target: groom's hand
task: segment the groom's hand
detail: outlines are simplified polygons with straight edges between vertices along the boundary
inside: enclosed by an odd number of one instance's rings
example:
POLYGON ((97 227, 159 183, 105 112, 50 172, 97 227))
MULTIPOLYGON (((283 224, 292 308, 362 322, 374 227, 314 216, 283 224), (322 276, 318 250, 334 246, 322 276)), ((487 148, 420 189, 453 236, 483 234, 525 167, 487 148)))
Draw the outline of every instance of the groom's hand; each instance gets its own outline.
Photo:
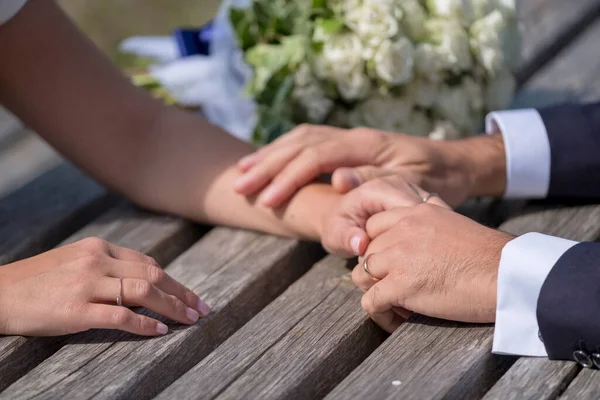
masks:
POLYGON ((391 175, 381 178, 372 180, 351 191, 343 197, 334 209, 324 217, 321 226, 321 239, 324 247, 331 253, 344 257, 352 257, 364 254, 370 241, 366 231, 368 219, 379 213, 399 207, 413 206, 421 203, 425 200, 441 207, 448 207, 438 196, 431 197, 428 192, 411 183, 400 175, 391 175))
POLYGON ((369 255, 367 267, 371 275, 380 281, 375 281, 366 274, 361 260, 352 273, 354 283, 365 292, 361 305, 381 327, 389 332, 394 331, 404 319, 393 310, 404 309, 433 317, 457 321, 483 323, 493 322, 495 318, 498 268, 502 249, 513 237, 509 235, 483 226, 446 208, 430 204, 421 204, 413 207, 404 207, 374 215, 367 223, 367 232, 373 240, 365 253, 369 255))
POLYGON ((270 207, 277 207, 290 198, 298 189, 324 174, 333 172, 332 185, 339 193, 346 193, 365 182, 386 176, 399 174, 427 191, 439 193, 446 202, 453 206, 457 206, 470 196, 499 196, 503 194, 506 183, 506 165, 503 140, 501 134, 487 135, 455 141, 439 141, 364 128, 347 130, 324 126, 303 125, 253 154, 242 159, 237 165, 244 174, 235 182, 235 188, 238 193, 248 196, 260 193, 259 202, 270 207))

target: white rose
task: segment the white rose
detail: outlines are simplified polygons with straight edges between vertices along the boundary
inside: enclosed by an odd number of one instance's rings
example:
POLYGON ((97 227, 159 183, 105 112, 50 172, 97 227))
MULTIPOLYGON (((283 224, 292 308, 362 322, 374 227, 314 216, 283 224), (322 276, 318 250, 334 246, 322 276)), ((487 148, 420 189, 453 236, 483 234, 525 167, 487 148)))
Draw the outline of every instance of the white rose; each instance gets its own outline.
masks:
POLYGON ((380 79, 394 86, 409 82, 413 78, 414 56, 414 48, 411 42, 406 37, 402 37, 393 42, 389 40, 385 40, 381 45, 375 54, 374 58, 375 68, 375 72, 380 79))
POLYGON ((387 96, 376 95, 368 99, 357 108, 360 115, 360 119, 366 126, 387 131, 400 131, 403 123, 407 121, 413 109, 413 104, 406 98, 398 98, 387 96))
POLYGON ((372 86, 371 81, 362 68, 354 71, 347 75, 340 75, 336 77, 337 87, 338 91, 343 99, 347 101, 354 101, 366 98, 370 93, 372 86))
POLYGON ((365 45, 365 48, 371 49, 377 48, 384 40, 394 38, 399 32, 399 25, 398 21, 402 18, 402 11, 393 0, 364 0, 362 6, 354 8, 346 13, 345 18, 345 23, 349 27, 358 35, 365 45))
POLYGON ((406 87, 406 91, 407 95, 411 97, 416 105, 428 108, 432 106, 435 102, 437 97, 439 88, 438 84, 424 79, 415 79, 406 87))
POLYGON ((477 82, 471 77, 465 77, 462 82, 467 93, 469 99, 469 103, 471 108, 476 111, 480 111, 485 107, 484 94, 484 90, 481 84, 477 82))
POLYGON ((446 66, 446 63, 438 48, 432 44, 428 43, 423 43, 416 46, 414 57, 415 57, 415 69, 417 74, 433 82, 438 82, 442 79, 441 74, 446 66))
POLYGON ((438 97, 435 104, 435 109, 443 118, 451 121, 461 128, 468 128, 471 124, 471 111, 469 93, 465 90, 464 86, 454 86, 442 85, 440 89, 438 97))
POLYGON ((441 58, 444 68, 454 71, 456 73, 471 69, 473 64, 469 39, 466 30, 456 21, 452 20, 434 19, 430 19, 425 23, 425 28, 428 41, 437 46, 436 51, 441 58))
POLYGON ((322 89, 316 85, 311 85, 303 87, 295 87, 293 91, 292 96, 305 110, 308 118, 311 123, 322 124, 334 107, 334 102, 328 98, 322 89))
POLYGON ((469 26, 476 20, 482 18, 486 15, 495 10, 500 10, 508 18, 513 18, 517 16, 516 4, 515 0, 427 0, 427 7, 432 15, 448 19, 455 19, 465 26, 469 26))
POLYGON ((418 40, 424 35, 425 31, 424 27, 426 19, 428 18, 426 11, 421 4, 419 0, 399 0, 399 5, 403 11, 404 16, 401 21, 402 27, 407 34, 413 41, 418 40))
POLYGON ((433 16, 456 20, 460 22, 463 25, 468 26, 475 18, 473 7, 472 0, 427 0, 427 7, 433 16))
POLYGON ((402 125, 401 132, 412 135, 417 136, 427 136, 431 133, 432 129, 432 122, 424 112, 419 110, 413 110, 410 114, 408 118, 402 125))
POLYGON ((308 85, 314 82, 314 81, 310 67, 307 63, 302 63, 294 75, 294 82, 296 86, 303 87, 308 85))
POLYGON ((315 67, 317 74, 320 78, 334 78, 337 74, 348 75, 354 71, 363 67, 362 52, 363 48, 360 40, 355 34, 349 33, 334 35, 324 42, 322 53, 316 58, 315 67))
POLYGON ((360 6, 362 1, 360 0, 328 0, 328 7, 336 13, 340 14, 345 13, 356 8, 360 6))
POLYGON ((475 22, 470 29, 471 37, 471 46, 479 64, 483 66, 489 74, 493 75, 506 68, 513 69, 517 66, 520 60, 520 33, 516 24, 508 21, 502 12, 495 10, 483 18, 475 22))
POLYGON ((485 94, 486 105, 488 110, 498 110, 503 109, 510 105, 516 89, 516 80, 510 72, 506 71, 498 74, 488 83, 485 94))
POLYGON ((432 132, 429 134, 429 138, 433 140, 447 140, 458 139, 462 136, 459 131, 456 127, 451 121, 445 120, 440 120, 435 122, 432 132))

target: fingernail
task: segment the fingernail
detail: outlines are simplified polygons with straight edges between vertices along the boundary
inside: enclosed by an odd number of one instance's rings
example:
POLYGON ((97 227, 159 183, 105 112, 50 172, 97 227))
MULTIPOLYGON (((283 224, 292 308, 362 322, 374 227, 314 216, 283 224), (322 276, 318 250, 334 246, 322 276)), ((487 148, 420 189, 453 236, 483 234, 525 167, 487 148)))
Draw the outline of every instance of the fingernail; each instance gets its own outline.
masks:
POLYGON ((168 331, 168 327, 164 324, 159 322, 160 323, 157 323, 156 329, 157 333, 162 334, 160 335, 165 335, 168 331))
POLYGON ((249 165, 253 163, 256 157, 256 153, 252 153, 240 159, 237 164, 239 168, 244 168, 249 165))
POLYGON ((360 238, 359 236, 356 236, 352 237, 350 242, 351 248, 354 254, 355 255, 359 255, 360 251, 360 238))
POLYGON ((359 177, 355 171, 353 169, 349 168, 342 168, 341 171, 342 175, 346 181, 350 184, 352 188, 356 188, 356 187, 360 186, 360 181, 359 177))
POLYGON ((199 311, 201 316, 204 317, 206 317, 210 312, 210 308, 206 303, 201 300, 198 300, 198 311, 199 311))
POLYGON ((186 310, 186 315, 190 321, 195 322, 199 319, 200 316, 199 313, 191 308, 188 307, 186 310))
POLYGON ((247 185, 248 181, 248 179, 247 175, 244 174, 236 179, 234 182, 234 189, 237 191, 243 190, 247 185))
POLYGON ((278 191, 276 187, 270 186, 261 194, 260 199, 261 204, 268 206, 272 204, 274 199, 276 196, 278 191))

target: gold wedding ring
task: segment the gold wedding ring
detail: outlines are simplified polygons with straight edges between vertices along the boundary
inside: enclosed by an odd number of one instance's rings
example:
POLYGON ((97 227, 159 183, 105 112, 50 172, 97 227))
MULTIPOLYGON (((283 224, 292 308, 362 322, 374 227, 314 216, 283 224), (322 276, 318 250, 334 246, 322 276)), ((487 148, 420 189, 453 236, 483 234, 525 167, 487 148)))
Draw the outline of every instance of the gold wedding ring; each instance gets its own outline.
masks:
POLYGON ((119 278, 120 286, 119 293, 117 296, 117 305, 119 306, 123 306, 122 300, 123 288, 123 278, 119 278))
POLYGON ((366 275, 372 280, 378 282, 376 281, 380 281, 380 279, 375 277, 369 272, 368 265, 368 261, 372 255, 373 254, 370 254, 366 256, 363 261, 363 268, 366 275))

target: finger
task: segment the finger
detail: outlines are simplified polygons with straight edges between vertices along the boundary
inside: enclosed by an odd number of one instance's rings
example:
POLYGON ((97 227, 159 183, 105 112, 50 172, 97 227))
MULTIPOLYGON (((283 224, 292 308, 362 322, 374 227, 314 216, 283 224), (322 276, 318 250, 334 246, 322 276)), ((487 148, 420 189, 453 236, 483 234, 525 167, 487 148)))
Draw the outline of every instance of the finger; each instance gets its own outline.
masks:
POLYGON ((406 186, 405 182, 401 184, 382 179, 367 183, 345 195, 335 216, 327 227, 327 233, 323 238, 323 243, 326 248, 336 254, 346 254, 360 255, 364 254, 365 244, 370 242, 361 232, 366 232, 367 221, 371 216, 389 209, 422 203, 422 199, 406 186), (357 254, 351 245, 358 240, 361 244, 361 252, 357 254))
POLYGON ((244 157, 238 161, 237 165, 240 170, 245 173, 263 160, 269 154, 276 152, 284 146, 292 143, 298 140, 299 133, 300 131, 310 129, 309 126, 303 126, 298 127, 288 133, 281 136, 271 143, 266 145, 252 153, 244 157))
POLYGON ((311 147, 303 146, 303 150, 281 170, 277 174, 273 181, 261 196, 260 201, 263 205, 270 207, 276 207, 282 204, 301 188, 325 173, 330 173, 341 167, 351 167, 374 161, 374 156, 362 146, 360 141, 355 139, 355 133, 340 133, 340 137, 336 140, 325 140, 311 147))
POLYGON ((387 262, 385 252, 371 254, 366 257, 367 261, 367 269, 371 276, 366 273, 364 266, 364 259, 361 259, 352 272, 352 278, 355 285, 364 292, 368 291, 373 286, 387 276, 391 267, 391 264, 387 262))
POLYGON ((209 306, 196 295, 196 294, 173 278, 160 268, 143 263, 129 262, 115 262, 109 264, 107 268, 108 275, 115 278, 128 278, 145 280, 149 282, 165 293, 174 296, 189 307, 199 312, 202 317, 207 316, 210 312, 209 306))
POLYGON ((370 318, 379 326, 384 330, 390 334, 394 332, 398 327, 404 323, 407 319, 392 310, 389 310, 384 312, 378 313, 369 314, 370 318))
POLYGON ((385 312, 394 308, 404 308, 398 303, 398 299, 403 296, 403 292, 404 288, 401 283, 390 279, 384 279, 373 285, 363 296, 361 304, 367 313, 372 314, 385 312))
POLYGON ((127 278, 122 279, 122 287, 120 279, 105 277, 98 280, 98 284, 94 290, 93 300, 108 303, 115 303, 118 294, 122 295, 122 304, 129 306, 142 306, 156 313, 175 321, 186 324, 191 324, 197 322, 201 315, 195 310, 187 306, 181 301, 175 297, 164 292, 146 280, 127 278))
POLYGON ((246 196, 253 195, 263 188, 280 172, 282 168, 293 160, 300 152, 301 148, 297 146, 291 146, 283 148, 276 152, 272 152, 266 155, 252 168, 236 179, 234 183, 234 190, 238 193, 246 196))
POLYGON ((339 168, 335 170, 332 176, 332 187, 339 193, 344 194, 358 187, 364 183, 376 179, 395 174, 395 170, 380 167, 370 166, 361 166, 363 167, 349 168, 339 168))
POLYGON ((401 307, 393 307, 394 312, 398 315, 406 320, 410 319, 414 313, 411 311, 401 307))
POLYGON ((88 329, 116 329, 144 336, 159 336, 168 333, 168 327, 164 324, 155 319, 142 315, 136 313, 124 307, 95 304, 87 304, 85 312, 85 324, 88 329))
POLYGON ((410 215, 414 212, 414 207, 400 207, 394 209, 376 214, 369 218, 366 224, 366 232, 370 238, 374 238, 378 237, 398 224, 403 219, 410 215))
POLYGON ((110 256, 118 260, 144 263, 160 268, 160 266, 157 261, 153 258, 144 254, 128 248, 123 247, 107 242, 107 249, 110 256))

